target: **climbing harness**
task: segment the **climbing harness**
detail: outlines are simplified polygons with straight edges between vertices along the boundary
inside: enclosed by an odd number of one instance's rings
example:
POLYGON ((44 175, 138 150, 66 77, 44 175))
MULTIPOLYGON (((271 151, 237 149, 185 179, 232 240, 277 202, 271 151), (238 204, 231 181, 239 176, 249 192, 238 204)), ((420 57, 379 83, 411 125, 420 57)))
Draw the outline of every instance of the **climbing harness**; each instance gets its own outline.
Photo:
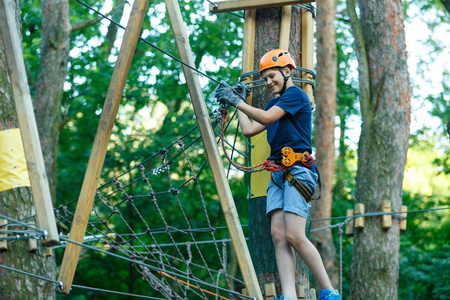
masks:
MULTIPOLYGON (((242 166, 234 162, 229 156, 226 150, 225 143, 225 125, 227 121, 228 114, 228 110, 226 106, 222 105, 220 109, 221 119, 221 140, 222 148, 229 162, 240 171, 253 173, 254 172, 260 172, 266 170, 272 172, 283 170, 284 176, 284 180, 288 180, 289 184, 295 188, 305 200, 308 204, 312 199, 313 192, 303 183, 290 174, 289 168, 297 164, 301 164, 307 167, 312 167, 314 164, 314 158, 307 152, 299 153, 295 153, 291 147, 284 147, 281 151, 282 157, 280 161, 267 160, 257 165, 248 167, 242 166)), ((316 167, 317 176, 319 176, 318 183, 320 192, 321 188, 321 185, 319 172, 316 167)), ((320 200, 320 193, 318 198, 313 200, 320 200)))
POLYGON ((282 157, 281 164, 286 167, 290 167, 299 162, 308 167, 310 167, 314 164, 314 160, 312 157, 308 152, 299 153, 295 153, 290 147, 285 147, 281 149, 282 157))
POLYGON ((314 160, 311 155, 307 152, 300 153, 296 153, 289 147, 284 147, 281 151, 282 155, 282 159, 281 161, 282 165, 286 167, 283 171, 283 177, 284 181, 288 181, 289 185, 293 186, 305 200, 308 204, 312 199, 312 193, 311 189, 302 182, 294 177, 290 172, 288 168, 296 164, 300 163, 307 167, 311 167, 314 163, 314 160))
POLYGON ((246 172, 258 172, 266 170, 272 172, 286 169, 292 166, 297 163, 301 163, 307 167, 311 167, 314 163, 314 159, 308 152, 300 153, 296 153, 289 147, 284 147, 282 150, 282 159, 279 161, 267 160, 257 165, 248 167, 242 166, 234 162, 229 156, 226 150, 225 143, 225 133, 226 125, 228 114, 228 110, 226 106, 222 105, 220 109, 221 119, 221 142, 223 150, 229 162, 235 167, 239 170, 246 172))
POLYGON ((285 181, 287 180, 289 184, 290 185, 294 187, 305 200, 307 204, 311 201, 312 197, 312 191, 304 183, 292 176, 288 168, 283 170, 284 175, 283 177, 285 181))

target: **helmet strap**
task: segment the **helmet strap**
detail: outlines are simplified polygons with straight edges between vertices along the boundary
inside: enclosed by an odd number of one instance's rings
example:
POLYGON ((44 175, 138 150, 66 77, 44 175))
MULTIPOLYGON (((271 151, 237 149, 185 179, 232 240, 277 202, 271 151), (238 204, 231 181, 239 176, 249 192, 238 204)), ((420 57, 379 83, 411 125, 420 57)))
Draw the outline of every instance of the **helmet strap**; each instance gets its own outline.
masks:
POLYGON ((283 67, 278 67, 278 69, 282 75, 284 79, 284 82, 283 87, 280 92, 279 94, 282 96, 286 89, 287 82, 291 76, 292 74, 291 72, 291 75, 287 76, 284 74, 283 69, 285 67, 281 68, 283 67))

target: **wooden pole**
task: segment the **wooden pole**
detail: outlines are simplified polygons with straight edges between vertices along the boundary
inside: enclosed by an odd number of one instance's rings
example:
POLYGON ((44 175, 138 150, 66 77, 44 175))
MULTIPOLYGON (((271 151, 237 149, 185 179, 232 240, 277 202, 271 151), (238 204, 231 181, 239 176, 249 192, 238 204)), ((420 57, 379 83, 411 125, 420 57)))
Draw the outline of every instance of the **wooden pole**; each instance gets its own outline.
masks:
POLYGON ((36 210, 36 214, 39 228, 46 231, 47 233, 42 242, 47 247, 52 246, 58 243, 59 239, 48 180, 46 171, 32 102, 30 94, 23 56, 21 41, 16 24, 14 11, 12 5, 12 1, 2 0, 0 3, 0 27, 4 41, 4 45, 15 105, 20 127, 24 149, 32 190, 33 199, 36 210))
MULTIPOLYGON (((255 26, 256 10, 245 10, 244 32, 243 43, 242 66, 242 74, 253 71, 254 69, 254 63, 255 41, 255 33, 256 29, 255 26)), ((243 83, 249 82, 253 80, 253 75, 243 78, 243 83)), ((251 106, 252 102, 252 92, 247 99, 248 102, 251 106)))
MULTIPOLYGON (((256 23, 256 10, 246 10, 245 13, 243 45, 242 66, 242 74, 253 71, 255 68, 255 61, 254 57, 255 51, 256 23)), ((255 136, 250 139, 252 146, 250 150, 250 163, 253 164, 259 163, 267 158, 270 154, 270 147, 267 141, 266 133, 264 130, 263 132, 255 136)), ((263 172, 252 173, 250 183, 251 198, 252 197, 266 196, 266 188, 262 188, 270 182, 270 172, 266 171, 261 171, 263 172)), ((247 101, 251 106, 253 102, 253 90, 247 99, 247 101)), ((253 75, 243 78, 243 82, 253 81, 253 75)))
MULTIPOLYGON (((263 299, 254 268, 240 222, 222 162, 215 140, 203 94, 197 73, 191 69, 183 65, 183 68, 190 94, 192 103, 203 141, 221 205, 236 254, 244 281, 249 294, 257 299, 263 299)), ((172 0, 165 1, 181 60, 191 66, 195 66, 193 56, 179 6, 178 1, 172 0)))
POLYGON ((301 4, 315 2, 315 0, 299 0, 295 1, 289 0, 228 0, 224 1, 214 1, 214 4, 210 4, 209 8, 211 13, 218 13, 242 10, 257 9, 275 7, 290 5, 297 4, 301 4))
MULTIPOLYGON (((102 169, 113 126, 115 121, 132 60, 140 33, 148 4, 148 0, 135 0, 132 9, 123 39, 122 44, 110 84, 95 138, 86 172, 78 201, 77 206, 69 236, 70 240, 82 243, 85 233, 102 169)), ((61 293, 69 294, 79 257, 81 246, 69 242, 66 248, 58 280, 63 282, 63 287, 57 291, 61 293)))
POLYGON ((290 33, 291 21, 291 17, 292 7, 290 6, 283 6, 282 9, 282 13, 280 27, 280 37, 279 48, 284 50, 289 51, 290 33))
MULTIPOLYGON (((313 19, 313 15, 311 11, 302 8, 302 67, 309 70, 314 71, 314 36, 313 19)), ((314 108, 314 100, 313 89, 312 85, 307 83, 303 83, 302 88, 307 94, 311 104, 314 108)), ((309 80, 314 82, 314 78, 312 74, 304 72, 302 78, 309 80)))

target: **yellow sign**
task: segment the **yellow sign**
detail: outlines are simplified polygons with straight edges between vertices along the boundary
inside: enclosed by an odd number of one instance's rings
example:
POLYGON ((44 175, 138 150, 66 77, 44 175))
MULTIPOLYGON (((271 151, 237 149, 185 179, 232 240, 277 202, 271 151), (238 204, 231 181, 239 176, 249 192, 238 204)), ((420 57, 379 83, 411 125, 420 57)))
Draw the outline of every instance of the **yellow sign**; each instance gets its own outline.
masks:
POLYGON ((0 192, 6 190, 19 187, 30 186, 30 182, 27 167, 21 136, 20 129, 9 129, 0 131, 0 192))
MULTIPOLYGON (((267 131, 265 130, 259 134, 252 137, 251 140, 252 147, 251 152, 251 165, 256 165, 266 160, 270 155, 270 147, 267 141, 267 131)), ((263 171, 261 172, 251 173, 250 186, 250 191, 251 193, 250 198, 265 196, 267 195, 267 187, 271 177, 271 172, 267 171, 263 171)))

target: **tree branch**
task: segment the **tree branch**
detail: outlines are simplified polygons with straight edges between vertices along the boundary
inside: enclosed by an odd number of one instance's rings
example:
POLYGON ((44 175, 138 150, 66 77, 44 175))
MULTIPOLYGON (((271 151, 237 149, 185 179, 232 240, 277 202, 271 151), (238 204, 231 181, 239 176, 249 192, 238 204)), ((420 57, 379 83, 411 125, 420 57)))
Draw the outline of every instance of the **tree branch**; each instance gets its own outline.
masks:
POLYGON ((372 114, 370 107, 371 96, 370 89, 370 78, 369 65, 365 42, 364 36, 362 30, 361 24, 356 12, 355 0, 346 0, 347 8, 354 37, 355 41, 355 45, 356 53, 358 58, 359 70, 360 100, 361 111, 363 119, 369 121, 372 114))
MULTIPOLYGON (((98 16, 98 17, 92 20, 85 21, 77 23, 72 25, 72 31, 75 31, 80 30, 98 23, 102 21, 105 18, 101 16, 98 16)), ((111 11, 106 14, 104 15, 108 17, 111 15, 124 4, 128 0, 121 0, 116 6, 111 9, 111 11)))

